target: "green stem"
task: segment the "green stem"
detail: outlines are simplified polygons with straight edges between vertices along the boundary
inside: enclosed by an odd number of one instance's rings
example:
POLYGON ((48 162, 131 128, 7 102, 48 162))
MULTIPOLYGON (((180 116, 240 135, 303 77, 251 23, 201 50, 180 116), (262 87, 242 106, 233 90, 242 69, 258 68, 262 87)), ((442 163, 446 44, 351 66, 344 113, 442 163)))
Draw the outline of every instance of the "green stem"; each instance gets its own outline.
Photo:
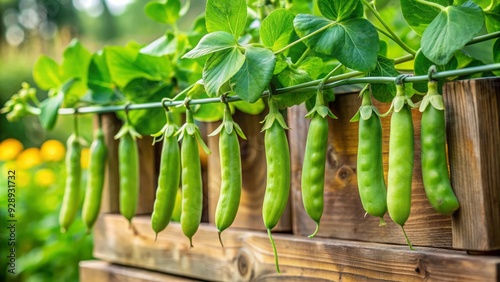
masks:
POLYGON ((436 8, 440 10, 441 11, 445 10, 447 8, 437 3, 432 2, 424 0, 413 0, 416 2, 427 6, 436 8))
POLYGON ((281 53, 292 47, 300 42, 301 42, 320 33, 329 28, 337 24, 337 22, 333 22, 329 24, 328 24, 321 28, 303 37, 302 37, 295 41, 282 48, 274 53, 276 55, 281 53))
POLYGON ((390 39, 394 41, 395 42, 397 41, 386 31, 379 27, 375 26, 375 27, 377 30, 378 31, 386 36, 390 39))
POLYGON ((77 138, 79 135, 78 120, 78 113, 77 115, 75 110, 74 119, 74 133, 77 138))
POLYGON ((478 36, 474 38, 465 45, 470 45, 486 41, 492 39, 499 38, 500 36, 500 31, 496 31, 491 33, 479 36, 478 36))
POLYGON ((303 53, 299 59, 291 66, 296 67, 302 63, 309 53, 310 53, 311 49, 309 46, 303 53))
POLYGON ((415 56, 416 52, 416 51, 411 48, 403 42, 385 22, 380 15, 376 9, 369 3, 365 0, 362 0, 362 2, 374 15, 377 19, 384 27, 389 33, 392 36, 387 36, 396 42, 399 46, 409 53, 415 56))

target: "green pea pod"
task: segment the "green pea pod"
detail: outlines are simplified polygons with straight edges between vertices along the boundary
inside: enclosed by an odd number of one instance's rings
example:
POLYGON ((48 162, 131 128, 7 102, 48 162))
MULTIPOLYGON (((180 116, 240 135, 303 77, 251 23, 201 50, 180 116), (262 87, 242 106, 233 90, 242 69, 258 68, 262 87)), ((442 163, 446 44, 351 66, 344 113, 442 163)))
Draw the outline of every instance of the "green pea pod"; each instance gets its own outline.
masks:
POLYGON ((403 85, 397 85, 397 96, 394 98, 390 129, 389 153, 388 176, 387 199, 387 205, 389 214, 392 220, 399 225, 403 226, 407 220, 410 214, 411 204, 411 194, 414 153, 414 134, 411 109, 408 103, 409 98, 404 96, 404 89, 403 85))
POLYGON ((65 189, 61 208, 59 216, 59 223, 61 228, 61 232, 65 233, 73 221, 78 210, 79 202, 79 197, 81 181, 81 144, 76 134, 72 134, 67 141, 67 150, 65 164, 66 162, 66 176, 65 189))
POLYGON ((411 206, 412 179, 414 155, 414 135, 411 108, 414 106, 410 98, 404 96, 404 85, 397 85, 397 94, 393 101, 391 107, 394 111, 391 118, 389 149, 389 161, 387 195, 387 206, 389 215, 394 222, 401 226, 403 232, 408 246, 413 249, 410 241, 405 231, 404 226, 410 214, 411 206))
MULTIPOLYGON (((156 235, 167 227, 172 217, 173 212, 180 180, 180 154, 179 145, 177 139, 174 135, 178 129, 177 125, 173 121, 172 113, 167 111, 167 123, 159 134, 163 135, 163 144, 159 171, 158 186, 156 193, 156 198, 154 203, 154 207, 151 218, 152 229, 155 231, 156 235)), ((158 133, 155 137, 159 136, 158 133)))
POLYGON ((267 169, 267 176, 266 191, 264 196, 263 209, 263 220, 270 239, 275 257, 275 261, 277 272, 280 272, 278 261, 278 257, 271 231, 276 225, 281 217, 286 208, 289 196, 291 180, 290 159, 289 146, 285 131, 285 128, 288 128, 281 114, 278 110, 275 100, 270 97, 269 102, 270 110, 264 121, 265 139, 264 138, 267 169))
POLYGON ((118 156, 119 162, 119 176, 120 182, 119 191, 119 200, 120 212, 129 222, 131 225, 131 221, 137 210, 139 191, 139 159, 138 148, 134 132, 127 122, 122 128, 115 138, 119 138, 118 156))
POLYGON ((191 247, 193 247, 192 238, 198 229, 202 217, 203 195, 203 189, 200 158, 198 146, 198 140, 209 155, 210 151, 203 142, 200 135, 199 129, 194 123, 191 110, 187 107, 186 112, 186 122, 179 130, 177 134, 180 134, 179 139, 182 139, 181 154, 182 180, 182 198, 181 227, 185 236, 188 237, 191 247))
POLYGON ((309 235, 310 238, 314 237, 319 230, 319 223, 323 213, 324 205, 324 178, 327 152, 329 125, 326 116, 335 117, 324 103, 323 93, 321 90, 317 92, 315 107, 305 117, 312 117, 311 122, 309 126, 302 169, 301 186, 303 204, 306 212, 316 223, 316 228, 313 234, 309 235))
POLYGON ((420 111, 422 112, 421 125, 421 159, 423 183, 428 200, 434 209, 441 214, 451 214, 459 208, 459 203, 452 189, 449 177, 446 153, 445 116, 442 97, 437 90, 437 82, 431 80, 428 84, 428 92, 421 104, 420 111))
POLYGON ((89 170, 85 195, 82 212, 82 218, 87 229, 87 233, 89 233, 93 226, 98 216, 100 208, 103 189, 107 154, 107 149, 104 138, 104 134, 101 128, 98 128, 95 133, 93 141, 90 148, 89 170))
POLYGON ((229 105, 226 104, 223 122, 210 136, 213 136, 220 132, 219 143, 219 147, 221 171, 221 183, 220 194, 215 213, 215 224, 218 230, 219 241, 222 246, 221 232, 228 228, 234 222, 239 206, 241 194, 242 178, 240 148, 238 139, 238 135, 245 139, 240 127, 233 121, 229 105))
POLYGON ((387 210, 387 190, 384 178, 384 174, 382 154, 382 126, 377 108, 372 105, 369 92, 363 92, 362 105, 356 115, 351 121, 359 120, 357 166, 357 170, 358 188, 362 205, 365 211, 372 216, 380 217, 380 225, 385 225, 383 218, 387 210))

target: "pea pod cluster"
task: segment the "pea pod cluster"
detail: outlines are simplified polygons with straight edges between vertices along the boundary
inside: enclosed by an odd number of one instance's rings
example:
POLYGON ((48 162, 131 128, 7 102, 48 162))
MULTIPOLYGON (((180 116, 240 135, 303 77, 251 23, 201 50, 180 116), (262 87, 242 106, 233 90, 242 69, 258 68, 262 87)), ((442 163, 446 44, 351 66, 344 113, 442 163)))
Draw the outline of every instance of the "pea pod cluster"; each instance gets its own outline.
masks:
POLYGON ((126 121, 115 137, 115 139, 119 139, 118 156, 119 162, 119 205, 120 213, 128 220, 130 225, 132 219, 136 212, 138 204, 139 188, 140 179, 139 176, 139 157, 138 146, 135 138, 140 138, 141 136, 131 125, 127 115, 126 121))
POLYGON ((212 133, 208 136, 213 136, 219 134, 219 146, 221 173, 221 181, 220 194, 215 213, 215 224, 218 230, 219 242, 223 246, 221 235, 222 231, 226 229, 234 222, 239 206, 241 194, 242 181, 241 160, 240 148, 238 139, 238 135, 243 139, 247 139, 238 124, 233 121, 229 105, 226 102, 223 121, 220 126, 212 133))
POLYGON ((263 209, 263 221, 268 233, 269 238, 271 242, 275 258, 276 270, 280 272, 276 247, 272 236, 271 231, 277 224, 282 215, 285 210, 289 197, 291 181, 290 158, 289 147, 285 129, 288 129, 283 117, 279 111, 275 100, 271 97, 269 100, 269 112, 264 121, 263 131, 265 131, 265 135, 264 139, 267 170, 267 176, 266 191, 264 196, 263 209))
POLYGON ((182 190, 181 228, 185 236, 188 237, 191 247, 193 247, 192 238, 198 229, 202 217, 203 197, 203 191, 200 159, 198 145, 198 141, 207 154, 210 154, 210 150, 201 138, 199 129, 193 120, 192 111, 186 105, 186 122, 176 133, 182 141, 181 150, 182 190))
POLYGON ((320 220, 322 216, 324 207, 324 186, 325 170, 327 151, 329 126, 326 116, 336 118, 327 106, 325 105, 322 90, 318 90, 316 97, 316 102, 315 107, 305 116, 311 118, 307 136, 306 145, 302 170, 301 185, 302 197, 304 208, 309 217, 314 220, 316 224, 316 228, 313 234, 309 235, 310 239, 318 233, 320 220))
POLYGON ((107 148, 105 143, 103 130, 100 126, 95 132, 93 140, 90 147, 89 170, 85 195, 82 212, 82 218, 88 233, 91 230, 97 218, 100 209, 103 190, 105 171, 107 156, 107 148))
POLYGON ((163 138, 163 145, 161 155, 158 182, 152 215, 151 216, 151 225, 156 235, 155 240, 159 232, 160 232, 166 228, 172 217, 175 205, 180 179, 180 151, 177 138, 173 135, 178 131, 178 127, 173 120, 172 112, 166 110, 166 123, 159 133, 153 134, 156 142, 156 138, 163 138))
POLYGON ((427 198, 434 209, 441 214, 451 214, 459 208, 459 203, 452 189, 449 176, 446 155, 446 136, 444 106, 442 96, 438 93, 437 88, 438 83, 435 81, 429 81, 428 86, 428 92, 424 97, 420 105, 420 112, 422 112, 421 123, 421 162, 423 183, 427 198))
POLYGON ((362 92, 362 104, 358 111, 351 121, 359 121, 358 138, 357 171, 358 189, 362 205, 366 213, 380 218, 380 226, 385 224, 383 217, 387 210, 387 190, 384 178, 384 174, 382 152, 382 127, 378 110, 371 102, 371 96, 369 90, 362 92))

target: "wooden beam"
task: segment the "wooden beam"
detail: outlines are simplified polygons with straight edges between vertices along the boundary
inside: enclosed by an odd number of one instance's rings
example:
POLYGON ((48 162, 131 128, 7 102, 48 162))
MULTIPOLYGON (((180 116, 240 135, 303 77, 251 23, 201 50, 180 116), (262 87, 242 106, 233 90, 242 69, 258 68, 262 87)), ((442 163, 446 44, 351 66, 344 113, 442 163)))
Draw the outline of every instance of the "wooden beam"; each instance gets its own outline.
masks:
POLYGON ((453 218, 453 247, 469 250, 482 251, 500 250, 500 117, 500 78, 493 78, 450 82, 445 84, 443 93, 447 111, 447 129, 452 184, 461 206, 453 218))
POLYGON ((188 239, 184 237, 180 225, 172 222, 154 241, 154 233, 151 229, 149 217, 143 216, 134 219, 133 229, 129 229, 128 222, 120 215, 106 215, 101 218, 95 233, 94 256, 105 261, 203 280, 222 281, 279 280, 288 281, 420 281, 426 280, 441 281, 499 281, 500 257, 471 256, 462 251, 445 250, 433 248, 419 247, 413 252, 405 246, 332 239, 310 239, 300 236, 275 233, 275 237, 282 274, 276 273, 272 250, 266 232, 230 228, 223 234, 225 245, 224 249, 219 245, 216 229, 212 225, 202 224, 193 239, 194 247, 190 249, 188 239))
MULTIPOLYGON (((361 103, 357 93, 336 96, 336 101, 331 106, 332 111, 337 115, 338 119, 329 119, 329 136, 325 177, 325 206, 323 216, 321 220, 318 236, 323 237, 407 245, 400 227, 392 221, 387 214, 384 218, 387 224, 385 227, 379 227, 379 218, 365 214, 360 201, 357 183, 356 166, 358 138, 358 122, 350 122, 351 118, 355 115, 361 103)), ((414 170, 413 169, 411 211, 410 217, 405 225, 405 229, 412 243, 418 246, 440 247, 451 248, 451 216, 440 215, 433 210, 426 197, 422 182, 420 158, 420 121, 421 115, 417 108, 412 113, 414 125, 415 143, 414 170)), ((294 234, 309 235, 315 230, 315 224, 306 213, 303 206, 301 192, 301 173, 309 120, 304 117, 307 112, 306 108, 302 105, 289 108, 289 117, 292 173, 293 217, 294 234)), ((385 175, 387 180, 388 149, 390 125, 390 117, 383 117, 382 122, 383 134, 383 159, 385 175)), ((390 103, 373 102, 382 114, 389 109, 390 103)))
POLYGON ((162 282, 166 281, 173 282, 185 282, 194 281, 194 280, 187 278, 165 274, 147 270, 128 267, 109 263, 102 261, 81 261, 79 264, 79 280, 82 282, 162 282))

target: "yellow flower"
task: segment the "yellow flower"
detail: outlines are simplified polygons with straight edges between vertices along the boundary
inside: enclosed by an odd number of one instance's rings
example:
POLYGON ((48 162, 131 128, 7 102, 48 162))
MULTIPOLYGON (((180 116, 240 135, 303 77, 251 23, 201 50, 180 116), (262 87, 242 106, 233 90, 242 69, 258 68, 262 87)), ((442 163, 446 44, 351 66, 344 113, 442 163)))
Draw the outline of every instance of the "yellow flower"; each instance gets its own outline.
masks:
POLYGON ((51 185, 55 182, 56 178, 55 174, 52 170, 45 168, 43 168, 35 172, 34 179, 36 184, 43 187, 47 187, 51 185))
POLYGON ((31 179, 31 175, 24 170, 20 169, 22 170, 16 170, 16 185, 19 187, 27 187, 30 183, 31 179))
POLYGON ((23 169, 28 169, 40 164, 42 160, 41 161, 40 151, 38 148, 32 147, 34 148, 29 148, 25 150, 20 153, 16 160, 17 166, 18 168, 23 169))
POLYGON ((63 144, 59 141, 57 140, 46 140, 42 145, 40 149, 41 156, 43 160, 48 161, 52 161, 57 162, 63 160, 65 155, 65 148, 63 144))
POLYGON ((23 149, 23 146, 21 142, 17 140, 12 138, 9 138, 0 143, 0 161, 3 161, 14 160, 23 149))
POLYGON ((89 164, 89 158, 90 153, 89 148, 83 148, 81 152, 81 165, 82 169, 87 169, 89 164))

